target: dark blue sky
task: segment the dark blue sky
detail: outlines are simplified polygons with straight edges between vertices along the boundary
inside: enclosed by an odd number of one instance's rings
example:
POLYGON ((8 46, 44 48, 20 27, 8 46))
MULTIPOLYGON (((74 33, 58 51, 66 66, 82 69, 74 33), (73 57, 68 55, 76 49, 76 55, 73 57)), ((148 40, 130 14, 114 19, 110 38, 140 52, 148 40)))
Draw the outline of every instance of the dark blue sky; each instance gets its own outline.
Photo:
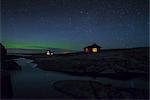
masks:
POLYGON ((148 10, 149 6, 149 0, 2 0, 2 10, 1 8, 2 14, 2 36, 1 40, 7 48, 51 48, 49 47, 56 48, 61 48, 77 50, 81 50, 85 46, 96 43, 105 48, 120 48, 135 47, 148 46, 149 38, 149 24, 148 20, 149 16, 148 10))

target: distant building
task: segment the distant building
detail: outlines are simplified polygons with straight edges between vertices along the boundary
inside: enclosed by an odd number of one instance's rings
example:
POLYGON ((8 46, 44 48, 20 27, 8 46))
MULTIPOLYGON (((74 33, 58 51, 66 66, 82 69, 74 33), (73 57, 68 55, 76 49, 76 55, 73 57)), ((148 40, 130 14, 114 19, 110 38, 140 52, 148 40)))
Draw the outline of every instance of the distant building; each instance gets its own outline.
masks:
POLYGON ((46 55, 50 56, 55 54, 50 50, 47 50, 46 53, 46 55))
POLYGON ((84 52, 87 53, 99 53, 101 49, 101 47, 96 44, 94 44, 89 46, 88 46, 84 48, 84 52))

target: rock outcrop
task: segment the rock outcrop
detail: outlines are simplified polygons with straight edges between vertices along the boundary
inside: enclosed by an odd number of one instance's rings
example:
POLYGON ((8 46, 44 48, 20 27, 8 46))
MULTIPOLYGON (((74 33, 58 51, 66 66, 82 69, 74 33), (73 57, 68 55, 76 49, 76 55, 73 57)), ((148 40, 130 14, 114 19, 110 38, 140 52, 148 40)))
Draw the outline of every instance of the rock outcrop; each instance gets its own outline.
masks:
POLYGON ((1 51, 0 49, 1 53, 1 69, 4 70, 19 70, 22 68, 12 59, 8 59, 9 57, 9 55, 7 55, 7 51, 5 47, 0 43, 0 47, 1 51))

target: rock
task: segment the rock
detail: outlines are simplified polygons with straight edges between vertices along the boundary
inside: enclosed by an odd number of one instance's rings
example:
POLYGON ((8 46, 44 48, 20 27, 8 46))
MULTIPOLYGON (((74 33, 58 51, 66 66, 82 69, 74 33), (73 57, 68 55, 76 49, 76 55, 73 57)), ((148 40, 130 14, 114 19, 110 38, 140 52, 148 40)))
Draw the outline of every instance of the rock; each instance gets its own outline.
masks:
POLYGON ((117 73, 112 69, 105 69, 105 70, 100 73, 117 73))
POLYGON ((144 89, 145 90, 130 88, 120 88, 112 86, 114 85, 108 84, 103 84, 99 82, 95 81, 87 80, 61 80, 63 81, 58 81, 54 83, 54 85, 55 89, 73 98, 85 98, 102 99, 117 99, 115 98, 121 99, 125 99, 123 98, 130 99, 147 99, 148 97, 148 91, 144 89))
POLYGON ((12 98, 13 94, 11 81, 11 77, 9 73, 1 70, 1 77, 0 78, 1 82, 1 86, 0 90, 1 88, 1 93, 0 97, 3 98, 12 98))
POLYGON ((1 55, 1 61, 4 61, 7 57, 7 51, 4 46, 0 43, 0 47, 1 55))
POLYGON ((9 58, 7 54, 7 51, 4 46, 0 43, 1 55, 1 69, 6 70, 21 70, 21 66, 19 66, 16 62, 11 59, 7 59, 9 58))
POLYGON ((3 62, 1 67, 3 68, 1 69, 8 70, 21 70, 21 66, 20 66, 14 61, 6 61, 4 62, 3 62))

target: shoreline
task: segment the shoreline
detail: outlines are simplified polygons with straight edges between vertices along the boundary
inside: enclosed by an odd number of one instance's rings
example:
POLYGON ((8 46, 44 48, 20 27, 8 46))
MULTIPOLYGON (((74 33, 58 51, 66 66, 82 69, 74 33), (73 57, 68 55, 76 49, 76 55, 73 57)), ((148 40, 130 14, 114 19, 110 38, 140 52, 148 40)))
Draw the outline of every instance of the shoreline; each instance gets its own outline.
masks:
POLYGON ((49 72, 47 71, 51 72, 50 71, 61 73, 62 73, 74 76, 78 76, 85 77, 85 76, 90 77, 94 79, 98 78, 103 77, 111 79, 122 80, 127 81, 125 80, 130 80, 136 78, 142 78, 148 80, 149 78, 149 74, 147 73, 135 73, 131 72, 117 73, 101 73, 87 72, 72 72, 66 71, 52 70, 46 70, 39 67, 36 67, 40 69, 49 72))

